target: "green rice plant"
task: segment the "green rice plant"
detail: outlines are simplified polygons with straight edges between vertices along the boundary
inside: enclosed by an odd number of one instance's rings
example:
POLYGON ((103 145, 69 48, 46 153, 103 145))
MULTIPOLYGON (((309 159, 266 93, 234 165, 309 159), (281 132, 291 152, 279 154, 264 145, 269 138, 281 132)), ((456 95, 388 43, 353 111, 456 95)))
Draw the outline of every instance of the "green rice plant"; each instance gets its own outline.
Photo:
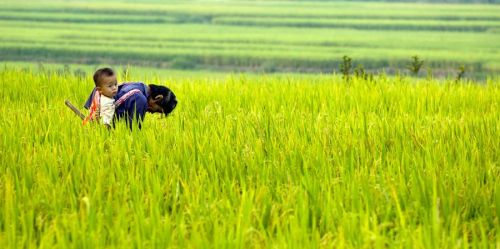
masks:
POLYGON ((44 65, 44 69, 17 64, 0 67, 0 133, 0 243, 3 248, 35 247, 46 248, 121 248, 125 247, 160 248, 176 247, 231 248, 317 247, 354 248, 424 248, 493 247, 498 246, 500 186, 498 181, 500 157, 499 108, 500 91, 498 78, 491 77, 484 82, 455 82, 378 75, 372 81, 352 76, 349 86, 333 75, 265 74, 225 74, 167 71, 157 77, 154 69, 128 68, 130 79, 167 85, 177 94, 180 106, 167 118, 147 114, 142 130, 129 131, 125 124, 120 123, 110 132, 98 126, 84 126, 63 104, 67 97, 80 106, 84 102, 93 86, 91 77, 92 67, 81 67, 88 75, 85 79, 70 73, 60 74, 55 65, 44 65))
POLYGON ((342 58, 342 62, 339 64, 340 70, 342 74, 345 81, 347 82, 350 80, 350 76, 352 68, 352 60, 349 56, 345 55, 342 58))
POLYGON ((463 65, 462 64, 459 68, 455 81, 457 82, 461 81, 463 77, 465 74, 465 66, 463 65))
POLYGON ((409 64, 408 68, 413 75, 416 76, 417 76, 420 70, 423 65, 424 61, 419 58, 418 55, 414 55, 413 57, 412 55, 412 60, 410 66, 409 64))

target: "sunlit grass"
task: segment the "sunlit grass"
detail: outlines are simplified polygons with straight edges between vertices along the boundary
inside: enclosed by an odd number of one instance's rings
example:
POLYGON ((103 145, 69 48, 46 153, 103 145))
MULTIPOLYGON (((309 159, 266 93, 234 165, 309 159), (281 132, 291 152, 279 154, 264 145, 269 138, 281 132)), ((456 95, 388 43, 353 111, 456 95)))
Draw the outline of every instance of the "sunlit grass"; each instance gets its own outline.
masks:
POLYGON ((70 74, 3 68, 0 72, 0 133, 0 244, 7 248, 31 247, 90 248, 115 247, 229 247, 326 247, 425 248, 498 247, 500 187, 498 181, 500 157, 500 90, 497 78, 482 83, 424 80, 376 76, 373 82, 355 79, 348 85, 337 76, 235 75, 214 78, 164 77, 145 77, 144 82, 167 84, 178 96, 179 106, 168 119, 148 114, 142 130, 129 131, 121 122, 111 133, 100 127, 85 126, 63 105, 66 98, 81 106, 93 86, 90 77, 79 78, 70 74))

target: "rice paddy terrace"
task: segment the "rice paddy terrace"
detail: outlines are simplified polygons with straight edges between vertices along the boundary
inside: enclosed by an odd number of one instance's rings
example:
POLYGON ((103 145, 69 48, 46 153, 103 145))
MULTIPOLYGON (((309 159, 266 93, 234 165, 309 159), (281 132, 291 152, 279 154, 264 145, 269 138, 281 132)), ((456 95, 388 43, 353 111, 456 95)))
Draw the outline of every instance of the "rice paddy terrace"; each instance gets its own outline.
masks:
POLYGON ((470 72, 478 74, 494 74, 500 72, 500 5, 484 4, 432 4, 360 2, 218 1, 126 3, 120 2, 83 2, 75 1, 53 2, 24 2, 6 1, 0 10, 0 59, 4 61, 32 61, 97 65, 102 64, 127 64, 157 68, 200 69, 231 71, 261 71, 268 72, 285 71, 329 73, 338 68, 342 55, 350 56, 356 64, 362 64, 366 69, 391 71, 405 70, 412 55, 417 55, 425 61, 425 67, 434 72, 452 72, 462 65, 470 72))

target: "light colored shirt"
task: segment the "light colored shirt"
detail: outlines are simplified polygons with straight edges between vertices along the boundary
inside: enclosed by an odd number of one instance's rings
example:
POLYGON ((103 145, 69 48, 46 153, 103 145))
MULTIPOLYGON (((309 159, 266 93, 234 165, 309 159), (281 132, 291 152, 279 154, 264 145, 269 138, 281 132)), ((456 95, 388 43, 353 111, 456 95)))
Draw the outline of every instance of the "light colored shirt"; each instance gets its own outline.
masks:
POLYGON ((114 98, 110 98, 103 95, 101 95, 100 102, 100 117, 102 124, 104 124, 111 125, 115 111, 115 107, 114 102, 115 102, 114 98))

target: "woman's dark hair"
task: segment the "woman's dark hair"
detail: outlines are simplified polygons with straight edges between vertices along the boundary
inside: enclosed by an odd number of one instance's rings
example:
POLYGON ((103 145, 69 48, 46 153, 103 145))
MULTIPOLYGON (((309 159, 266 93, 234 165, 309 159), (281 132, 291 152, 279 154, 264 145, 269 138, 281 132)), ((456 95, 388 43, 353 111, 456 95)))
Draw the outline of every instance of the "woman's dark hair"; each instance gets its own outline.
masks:
POLYGON ((108 76, 106 77, 112 76, 115 74, 113 70, 110 68, 99 68, 94 74, 93 79, 96 86, 100 86, 101 82, 100 81, 103 76, 108 76))
POLYGON ((162 94, 163 98, 158 104, 162 107, 163 111, 164 114, 167 115, 172 112, 175 108, 177 104, 177 100, 175 94, 168 88, 164 86, 155 85, 153 84, 149 84, 151 96, 149 97, 153 99, 157 96, 162 94))

